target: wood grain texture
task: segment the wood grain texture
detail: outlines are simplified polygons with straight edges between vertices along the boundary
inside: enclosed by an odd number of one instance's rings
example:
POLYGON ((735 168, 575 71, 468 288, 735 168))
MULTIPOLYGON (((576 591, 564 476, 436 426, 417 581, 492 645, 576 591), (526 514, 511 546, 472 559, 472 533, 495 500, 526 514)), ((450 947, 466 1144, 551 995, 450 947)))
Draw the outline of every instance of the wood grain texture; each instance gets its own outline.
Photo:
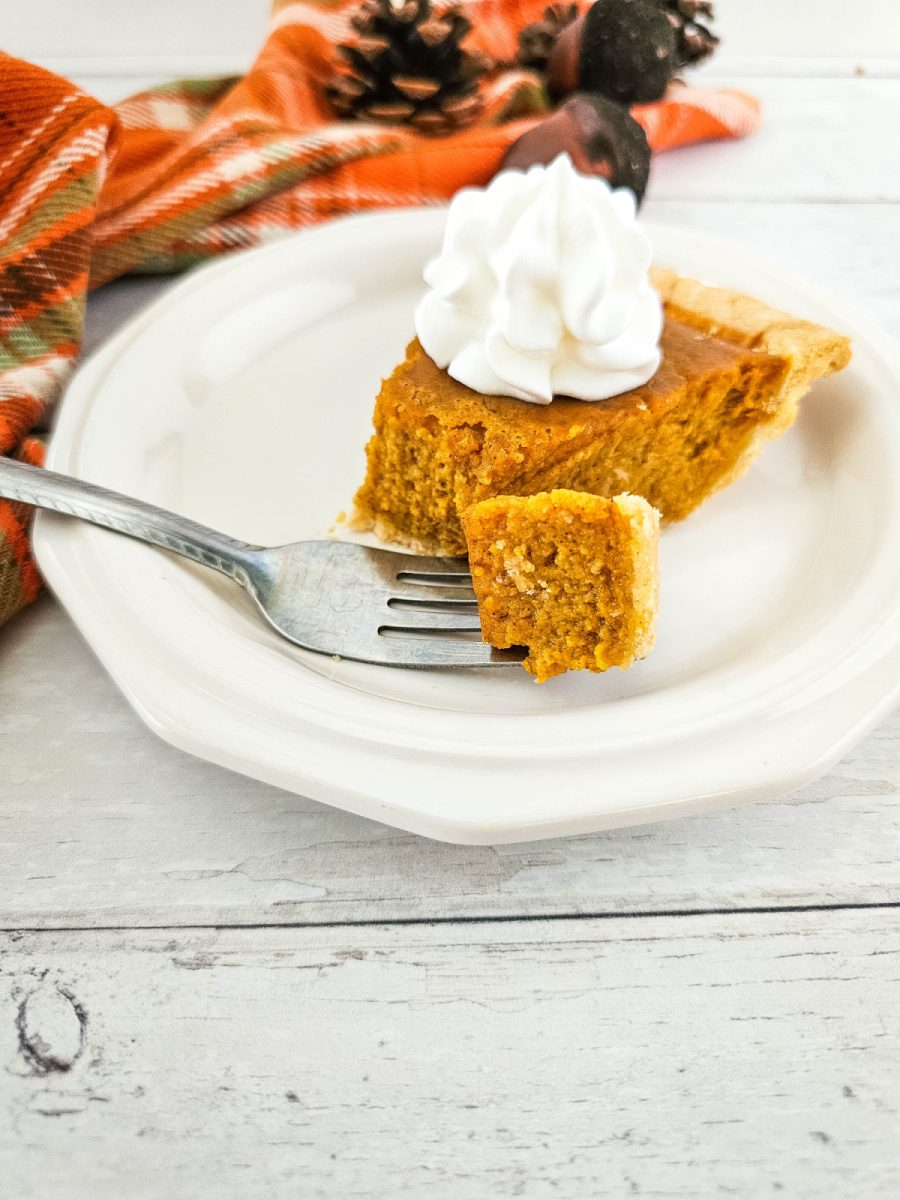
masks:
POLYGON ((394 1200, 398 1197, 667 1198, 725 1195, 894 1200, 900 1188, 898 974, 900 931, 897 912, 833 913, 826 929, 810 914, 327 930, 43 935, 7 939, 0 961, 0 1167, 5 1195, 20 1200, 142 1200, 164 1196, 394 1200))
POLYGON ((0 924, 6 928, 110 925, 265 924, 483 915, 497 916, 900 901, 900 804, 900 716, 888 721, 829 776, 793 798, 659 825, 542 843, 496 847, 458 847, 427 841, 246 779, 167 747, 142 726, 55 604, 48 600, 23 616, 0 642, 0 727, 4 748, 4 794, 0 812, 0 924))

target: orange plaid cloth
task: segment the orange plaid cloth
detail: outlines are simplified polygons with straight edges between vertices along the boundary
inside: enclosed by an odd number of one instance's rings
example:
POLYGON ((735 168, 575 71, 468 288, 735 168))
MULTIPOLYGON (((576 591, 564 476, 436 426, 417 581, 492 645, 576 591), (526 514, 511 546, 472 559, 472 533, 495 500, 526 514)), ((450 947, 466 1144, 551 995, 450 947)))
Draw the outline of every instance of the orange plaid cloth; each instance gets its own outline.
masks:
MULTIPOLYGON (((352 37, 349 19, 357 0, 276 0, 269 36, 253 66, 244 78, 182 81, 159 86, 107 109, 62 78, 0 53, 0 453, 39 464, 43 446, 31 433, 44 426, 79 351, 87 290, 130 271, 169 272, 345 213, 400 205, 445 203, 461 186, 487 183, 508 146, 549 108, 539 77, 514 66, 519 30, 540 15, 547 0, 468 0, 466 7, 474 28, 468 40, 498 64, 484 83, 484 110, 476 125, 451 137, 431 139, 403 126, 377 126, 334 120, 323 89, 335 66, 335 45, 352 37)), ((655 151, 710 138, 743 136, 757 127, 756 101, 737 92, 708 92, 677 85, 662 101, 633 109, 655 151)), ((23 506, 0 501, 0 623, 34 598, 41 586, 26 536, 31 513, 23 506)))

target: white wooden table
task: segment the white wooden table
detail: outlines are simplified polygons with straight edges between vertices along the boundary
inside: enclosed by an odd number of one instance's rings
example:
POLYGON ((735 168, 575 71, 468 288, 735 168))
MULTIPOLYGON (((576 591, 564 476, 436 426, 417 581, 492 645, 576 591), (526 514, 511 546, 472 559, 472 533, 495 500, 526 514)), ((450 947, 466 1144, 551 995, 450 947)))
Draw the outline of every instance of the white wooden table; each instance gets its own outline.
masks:
MULTIPOLYGON (((142 727, 52 599, 46 598, 0 634, 0 1192, 4 1200, 158 1200, 163 1197, 439 1197, 841 1197, 894 1199, 900 1192, 900 716, 889 720, 826 778, 793 798, 669 824, 531 845, 462 849, 421 840, 228 773, 168 748, 142 727)), ((809 5, 817 58, 722 58, 711 81, 740 81, 766 102, 766 130, 750 143, 687 150, 657 160, 646 215, 739 240, 860 304, 900 337, 900 167, 895 141, 900 105, 899 45, 827 43, 809 5)), ((89 335, 93 345, 161 285, 116 284, 93 300, 89 335)), ((112 97, 127 85, 108 71, 95 88, 112 97)))

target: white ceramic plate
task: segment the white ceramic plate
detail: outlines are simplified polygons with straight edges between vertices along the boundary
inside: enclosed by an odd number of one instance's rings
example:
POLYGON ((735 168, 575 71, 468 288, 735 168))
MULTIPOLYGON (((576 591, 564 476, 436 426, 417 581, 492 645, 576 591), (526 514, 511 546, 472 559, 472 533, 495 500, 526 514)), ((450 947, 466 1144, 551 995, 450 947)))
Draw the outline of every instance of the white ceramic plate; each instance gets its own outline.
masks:
MULTIPOLYGON (((752 294, 852 334, 856 353, 848 371, 817 386, 795 428, 763 454, 748 476, 663 535, 661 608, 657 644, 649 659, 627 672, 571 674, 539 687, 522 671, 416 673, 331 661, 278 640, 236 586, 210 572, 86 524, 41 514, 36 531, 37 555, 47 578, 110 673, 151 728, 178 747, 257 778, 413 831, 452 841, 486 843, 541 838, 669 817, 784 792, 824 772, 886 711, 900 692, 900 370, 896 350, 868 320, 739 250, 683 230, 651 228, 657 262, 752 294)), ((355 217, 225 261, 194 274, 134 321, 81 370, 68 393, 51 449, 52 467, 170 507, 245 540, 272 544, 327 534, 360 480, 374 394, 408 341, 424 261, 438 244, 444 215, 432 210, 355 217)))

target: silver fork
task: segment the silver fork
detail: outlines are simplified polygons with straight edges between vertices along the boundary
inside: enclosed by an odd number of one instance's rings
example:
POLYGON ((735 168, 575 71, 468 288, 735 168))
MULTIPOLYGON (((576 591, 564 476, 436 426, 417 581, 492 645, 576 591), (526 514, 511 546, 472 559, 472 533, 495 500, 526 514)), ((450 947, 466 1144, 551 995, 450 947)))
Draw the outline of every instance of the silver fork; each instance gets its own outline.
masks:
POLYGON ((246 589, 272 627, 291 642, 317 653, 381 665, 414 668, 491 667, 521 663, 524 650, 496 650, 480 640, 480 626, 468 566, 464 559, 417 556, 337 541, 310 540, 272 548, 243 543, 172 512, 71 477, 0 457, 0 497, 75 517, 170 551, 225 574, 246 589))

